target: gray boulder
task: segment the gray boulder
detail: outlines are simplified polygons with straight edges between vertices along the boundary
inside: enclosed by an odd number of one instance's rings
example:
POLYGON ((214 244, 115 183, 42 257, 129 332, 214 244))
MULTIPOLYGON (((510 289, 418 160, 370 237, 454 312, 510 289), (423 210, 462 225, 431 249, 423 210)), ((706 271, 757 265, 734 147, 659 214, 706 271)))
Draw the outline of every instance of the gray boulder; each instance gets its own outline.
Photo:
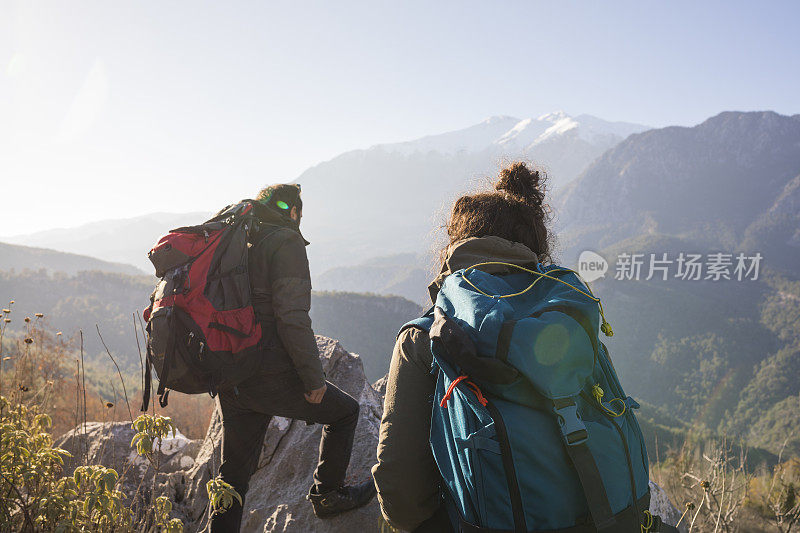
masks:
MULTIPOLYGON (((263 446, 257 470, 251 479, 244 510, 241 530, 248 532, 328 531, 332 532, 379 531, 381 518, 377 500, 362 508, 325 521, 318 520, 313 514, 310 503, 304 498, 313 481, 312 477, 316 464, 322 427, 318 425, 309 426, 304 422, 275 417, 270 423, 263 446)), ((356 482, 370 479, 370 468, 375 463, 378 429, 382 412, 382 398, 367 382, 360 357, 346 351, 337 341, 317 335, 317 341, 327 378, 359 401, 361 407, 348 474, 346 482, 356 482)), ((188 471, 171 474, 167 487, 178 502, 174 510, 182 515, 189 531, 201 530, 207 523, 207 498, 205 484, 219 468, 222 431, 221 419, 217 408, 192 467, 188 471)))
MULTIPOLYGON (((650 510, 651 514, 658 516, 667 524, 675 526, 680 519, 681 514, 671 502, 666 492, 661 487, 651 480, 649 484, 651 496, 650 501, 650 510)), ((679 529, 682 533, 686 531, 686 525, 682 524, 679 529)))
POLYGON ((382 397, 384 397, 386 393, 386 388, 388 380, 388 374, 387 374, 380 378, 372 384, 373 389, 382 397))
MULTIPOLYGON (((65 459, 64 474, 71 475, 76 466, 83 464, 97 464, 112 468, 120 475, 120 490, 132 499, 137 492, 147 491, 150 486, 155 470, 147 458, 137 455, 130 445, 132 439, 135 433, 130 422, 88 422, 67 432, 56 441, 55 446, 69 451, 72 456, 65 459)), ((169 473, 184 470, 192 465, 202 441, 189 439, 178 431, 175 435, 162 440, 157 456, 160 478, 169 473)))

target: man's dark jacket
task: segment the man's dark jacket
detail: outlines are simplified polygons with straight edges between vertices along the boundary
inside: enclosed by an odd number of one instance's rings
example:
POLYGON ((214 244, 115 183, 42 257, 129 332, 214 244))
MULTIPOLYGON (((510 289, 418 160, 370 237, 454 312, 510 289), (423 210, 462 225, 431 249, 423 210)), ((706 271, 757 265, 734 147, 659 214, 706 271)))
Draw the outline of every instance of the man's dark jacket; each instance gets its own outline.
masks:
POLYGON ((309 267, 305 247, 308 243, 300 233, 298 223, 275 209, 253 201, 254 211, 262 223, 250 238, 249 261, 249 274, 256 319, 261 323, 264 351, 264 369, 269 373, 278 373, 295 368, 307 391, 319 389, 326 383, 309 315, 311 300, 311 287, 309 267))

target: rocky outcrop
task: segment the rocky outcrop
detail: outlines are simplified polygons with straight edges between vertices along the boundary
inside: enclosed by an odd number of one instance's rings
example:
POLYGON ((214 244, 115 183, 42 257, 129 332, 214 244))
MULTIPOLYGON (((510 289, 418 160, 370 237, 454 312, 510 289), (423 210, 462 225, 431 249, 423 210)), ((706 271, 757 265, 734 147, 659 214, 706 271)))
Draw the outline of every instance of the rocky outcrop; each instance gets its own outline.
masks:
POLYGON ((386 389, 388 378, 388 374, 375 381, 372 385, 373 389, 382 397, 386 395, 386 389))
MULTIPOLYGON (((65 475, 71 475, 75 467, 81 464, 98 464, 115 469, 120 476, 121 490, 131 498, 137 491, 147 490, 155 472, 147 458, 137 455, 130 445, 132 439, 135 433, 130 422, 89 422, 66 433, 57 440, 56 446, 70 452, 71 456, 65 459, 64 470, 65 475)), ((189 439, 178 431, 175 435, 164 439, 161 443, 157 460, 161 477, 169 473, 182 471, 191 467, 202 441, 189 439)))
MULTIPOLYGON (((666 523, 673 526, 682 518, 680 513, 671 502, 667 494, 661 487, 651 480, 649 486, 651 495, 650 500, 650 513, 655 516, 658 516, 666 523)), ((682 533, 686 532, 686 525, 681 525, 678 530, 682 533)))
MULTIPOLYGON (((305 497, 312 483, 312 477, 317 461, 322 426, 276 417, 270 422, 256 472, 251 479, 244 510, 241 530, 249 532, 274 532, 327 531, 333 532, 376 531, 380 529, 380 512, 376 499, 365 507, 322 522, 314 517, 310 504, 305 497)), ((353 482, 369 479, 371 466, 375 463, 378 430, 382 409, 382 399, 366 380, 360 358, 347 352, 337 341, 317 335, 317 341, 327 379, 358 400, 361 407, 347 480, 353 482)), ((218 409, 214 414, 206 436, 201 445, 192 468, 187 471, 170 474, 169 487, 178 503, 175 510, 183 515, 189 531, 200 529, 205 524, 207 499, 205 484, 219 467, 222 430, 218 409)))
MULTIPOLYGON (((154 486, 157 494, 168 495, 174 503, 173 516, 183 519, 187 531, 201 531, 208 521, 206 483, 219 469, 223 426, 218 411, 214 411, 205 439, 191 440, 179 434, 163 442, 158 476, 153 481, 153 470, 145 459, 137 456, 130 448, 133 431, 129 423, 90 423, 66 433, 56 444, 72 453, 74 457, 66 466, 68 473, 85 458, 91 463, 111 466, 122 474, 122 490, 131 498, 142 502, 142 494, 154 486)), ((251 479, 240 530, 248 532, 372 532, 381 530, 380 512, 376 499, 365 507, 325 521, 316 520, 305 496, 311 484, 317 458, 321 426, 277 417, 271 421, 263 445, 257 470, 251 479)), ((317 340, 327 378, 359 401, 361 407, 348 476, 348 483, 369 479, 371 466, 375 463, 378 433, 386 382, 385 376, 372 387, 366 380, 360 358, 347 352, 337 341, 318 335, 317 340)), ((661 488, 651 482, 651 512, 674 524, 680 515, 661 488)))
MULTIPOLYGON (((157 476, 148 460, 137 455, 129 446, 134 433, 129 422, 91 422, 71 430, 58 439, 56 445, 70 452, 74 456, 65 463, 65 473, 70 474, 78 464, 102 464, 120 472, 121 488, 134 505, 146 500, 150 490, 169 496, 174 503, 173 516, 183 519, 187 531, 199 531, 207 525, 207 502, 206 483, 219 469, 222 438, 222 425, 218 409, 214 412, 205 439, 191 440, 179 433, 162 442, 157 476)), ((322 426, 276 417, 269 424, 256 472, 251 479, 242 522, 242 532, 327 531, 336 532, 379 531, 381 518, 377 500, 362 508, 322 522, 314 517, 310 503, 305 499, 317 461, 322 426)), ((324 371, 331 382, 358 400, 361 406, 347 482, 369 480, 371 466, 375 463, 378 429, 382 412, 382 396, 368 384, 359 355, 348 353, 335 339, 316 336, 324 371)))

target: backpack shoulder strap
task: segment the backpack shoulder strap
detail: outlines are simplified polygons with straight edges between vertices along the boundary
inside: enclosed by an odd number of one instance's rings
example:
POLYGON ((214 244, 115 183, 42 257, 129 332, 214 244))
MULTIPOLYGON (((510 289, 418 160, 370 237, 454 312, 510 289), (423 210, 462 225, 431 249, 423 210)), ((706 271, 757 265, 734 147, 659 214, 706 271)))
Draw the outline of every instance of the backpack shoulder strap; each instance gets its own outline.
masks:
POLYGON ((285 239, 291 236, 293 232, 291 229, 279 225, 257 222, 257 230, 252 235, 249 241, 254 249, 256 248, 273 236, 281 235, 285 239), (285 234, 282 230, 285 230, 285 234))
POLYGON ((206 221, 206 223, 221 221, 229 217, 243 214, 248 206, 252 204, 255 200, 243 199, 240 202, 226 206, 219 211, 211 218, 206 221))
MULTIPOLYGON (((577 406, 573 398, 553 399, 554 411, 558 418, 566 451, 576 471, 584 492, 592 519, 595 527, 599 533, 609 533, 616 530, 616 520, 611 508, 600 472, 594 457, 587 444, 588 436, 585 426, 577 412, 577 406)), ((632 505, 637 506, 635 500, 632 505)))

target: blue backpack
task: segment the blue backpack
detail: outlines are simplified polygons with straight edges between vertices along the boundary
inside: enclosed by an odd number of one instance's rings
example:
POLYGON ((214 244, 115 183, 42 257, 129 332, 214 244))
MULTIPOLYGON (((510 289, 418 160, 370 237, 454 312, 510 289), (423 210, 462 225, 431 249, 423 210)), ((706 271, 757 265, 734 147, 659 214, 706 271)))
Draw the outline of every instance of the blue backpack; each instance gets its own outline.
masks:
POLYGON ((613 333, 603 315, 600 302, 572 269, 537 264, 534 269, 496 262, 482 263, 447 276, 432 309, 402 328, 417 327, 429 333, 437 379, 432 410, 430 445, 443 481, 445 502, 456 532, 521 533, 555 531, 560 533, 677 531, 649 513, 649 467, 643 436, 632 410, 640 406, 623 392, 604 345, 599 341, 598 328, 609 336, 613 333), (487 274, 479 267, 499 264, 521 271, 500 275, 487 274))

